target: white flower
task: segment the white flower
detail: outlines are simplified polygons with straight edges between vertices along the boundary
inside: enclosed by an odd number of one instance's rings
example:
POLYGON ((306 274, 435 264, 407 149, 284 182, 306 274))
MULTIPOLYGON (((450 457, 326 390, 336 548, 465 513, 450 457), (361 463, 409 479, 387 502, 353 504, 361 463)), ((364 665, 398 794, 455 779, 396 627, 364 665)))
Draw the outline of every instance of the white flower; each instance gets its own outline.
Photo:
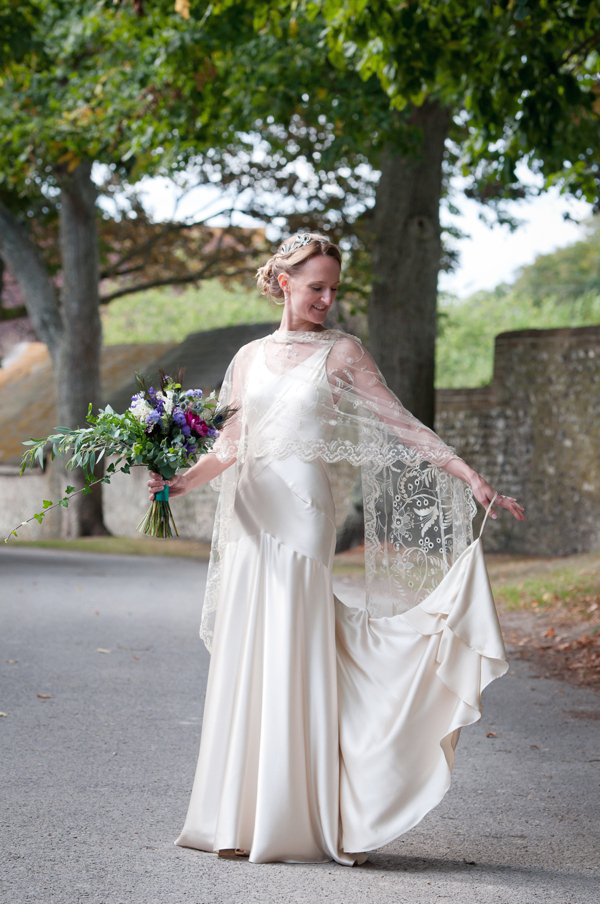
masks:
POLYGON ((141 423, 146 423, 147 417, 153 409, 145 399, 138 397, 134 397, 130 408, 135 418, 141 423))
POLYGON ((157 392, 156 397, 164 401, 164 414, 168 417, 171 415, 174 407, 174 390, 167 390, 166 393, 162 391, 157 392))
POLYGON ((166 397, 165 402, 164 411, 167 416, 169 416, 172 414, 174 406, 174 398, 175 394, 174 390, 168 390, 166 393, 166 397))

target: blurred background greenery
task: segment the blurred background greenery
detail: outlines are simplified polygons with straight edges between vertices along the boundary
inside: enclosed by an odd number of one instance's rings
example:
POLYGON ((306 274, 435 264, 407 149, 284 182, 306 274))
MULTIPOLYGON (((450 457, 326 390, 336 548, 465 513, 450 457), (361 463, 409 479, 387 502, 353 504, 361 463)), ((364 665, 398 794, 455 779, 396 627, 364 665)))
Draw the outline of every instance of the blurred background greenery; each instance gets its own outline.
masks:
POLYGON ((199 287, 190 286, 178 291, 171 288, 156 289, 117 299, 102 311, 104 344, 111 345, 124 343, 182 341, 189 333, 240 324, 273 321, 280 319, 280 309, 257 292, 244 287, 224 287, 218 279, 204 281, 199 287))

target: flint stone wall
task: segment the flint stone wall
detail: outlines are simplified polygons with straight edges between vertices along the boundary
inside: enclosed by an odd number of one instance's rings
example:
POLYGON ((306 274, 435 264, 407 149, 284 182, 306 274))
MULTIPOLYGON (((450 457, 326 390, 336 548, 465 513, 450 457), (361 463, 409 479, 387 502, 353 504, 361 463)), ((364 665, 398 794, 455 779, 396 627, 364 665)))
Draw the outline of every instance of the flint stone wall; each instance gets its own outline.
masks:
POLYGON ((520 330, 496 336, 493 382, 487 388, 438 390, 436 431, 501 494, 517 497, 526 509, 527 522, 519 522, 501 511, 497 522, 487 523, 485 546, 488 551, 557 556, 600 549, 600 326, 546 330, 520 330))

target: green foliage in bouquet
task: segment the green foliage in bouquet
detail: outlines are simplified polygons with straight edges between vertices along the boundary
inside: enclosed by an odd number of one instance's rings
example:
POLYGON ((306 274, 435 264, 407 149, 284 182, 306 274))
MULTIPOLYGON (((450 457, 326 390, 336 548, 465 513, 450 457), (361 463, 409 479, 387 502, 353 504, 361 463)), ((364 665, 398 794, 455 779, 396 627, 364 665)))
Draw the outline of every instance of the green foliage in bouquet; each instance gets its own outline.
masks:
MULTIPOLYGON (((52 460, 56 457, 68 458, 66 467, 71 470, 81 468, 86 483, 80 491, 68 485, 65 497, 55 503, 49 500, 43 500, 44 509, 20 525, 36 520, 41 523, 46 513, 57 506, 68 506, 69 498, 80 492, 86 495, 96 483, 110 483, 111 477, 120 472, 128 474, 133 466, 144 466, 168 480, 181 468, 191 466, 201 455, 210 451, 220 431, 237 409, 229 407, 218 408, 216 393, 212 391, 205 399, 200 389, 182 390, 183 371, 181 369, 173 378, 159 371, 159 389, 155 390, 139 374, 135 375, 139 391, 133 396, 131 405, 125 413, 119 415, 108 405, 94 417, 90 404, 86 420, 89 426, 85 428, 56 427, 53 434, 42 439, 31 439, 23 444, 30 447, 23 456, 20 473, 39 464, 43 469, 47 450, 52 460), (94 467, 105 457, 114 457, 101 478, 95 478, 94 467)), ((170 537, 178 534, 168 499, 168 486, 156 497, 137 528, 143 533, 158 537, 170 537)), ((18 528, 14 528, 5 540, 17 535, 18 528)))

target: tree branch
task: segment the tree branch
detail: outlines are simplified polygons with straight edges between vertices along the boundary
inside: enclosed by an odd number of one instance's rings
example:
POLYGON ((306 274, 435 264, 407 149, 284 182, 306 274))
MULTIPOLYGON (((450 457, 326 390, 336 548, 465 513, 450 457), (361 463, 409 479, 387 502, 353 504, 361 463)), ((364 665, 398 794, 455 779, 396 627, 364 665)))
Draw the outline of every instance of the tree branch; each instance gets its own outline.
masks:
POLYGON ((188 224, 176 224, 170 223, 139 246, 132 248, 117 261, 100 272, 100 278, 103 279, 113 276, 120 276, 124 273, 119 269, 126 263, 139 255, 146 254, 163 238, 171 232, 191 228, 188 224))
POLYGON ((593 48, 600 38, 600 32, 595 32, 588 38, 570 50, 562 61, 562 65, 570 64, 574 57, 578 57, 573 65, 569 67, 568 71, 572 73, 577 66, 586 58, 591 48, 593 48))
MULTIPOLYGON (((123 276, 132 271, 128 270, 123 271, 121 268, 131 260, 144 255, 146 260, 156 244, 171 233, 178 233, 206 225, 204 219, 189 223, 183 222, 179 223, 169 222, 138 246, 133 247, 125 253, 119 259, 102 270, 100 274, 101 279, 123 276)), ((216 216, 221 216, 227 213, 231 214, 233 207, 228 207, 211 214, 210 220, 216 216)), ((145 265, 142 263, 137 269, 145 265)))
MULTIPOLYGON (((183 285, 193 283, 201 280, 210 278, 210 269, 218 262, 213 260, 202 269, 182 276, 154 280, 144 284, 140 284, 123 288, 100 298, 100 304, 105 305, 120 297, 156 288, 173 285, 183 285)), ((231 279, 246 274, 255 273, 254 267, 241 267, 231 272, 225 272, 218 275, 231 279)))

